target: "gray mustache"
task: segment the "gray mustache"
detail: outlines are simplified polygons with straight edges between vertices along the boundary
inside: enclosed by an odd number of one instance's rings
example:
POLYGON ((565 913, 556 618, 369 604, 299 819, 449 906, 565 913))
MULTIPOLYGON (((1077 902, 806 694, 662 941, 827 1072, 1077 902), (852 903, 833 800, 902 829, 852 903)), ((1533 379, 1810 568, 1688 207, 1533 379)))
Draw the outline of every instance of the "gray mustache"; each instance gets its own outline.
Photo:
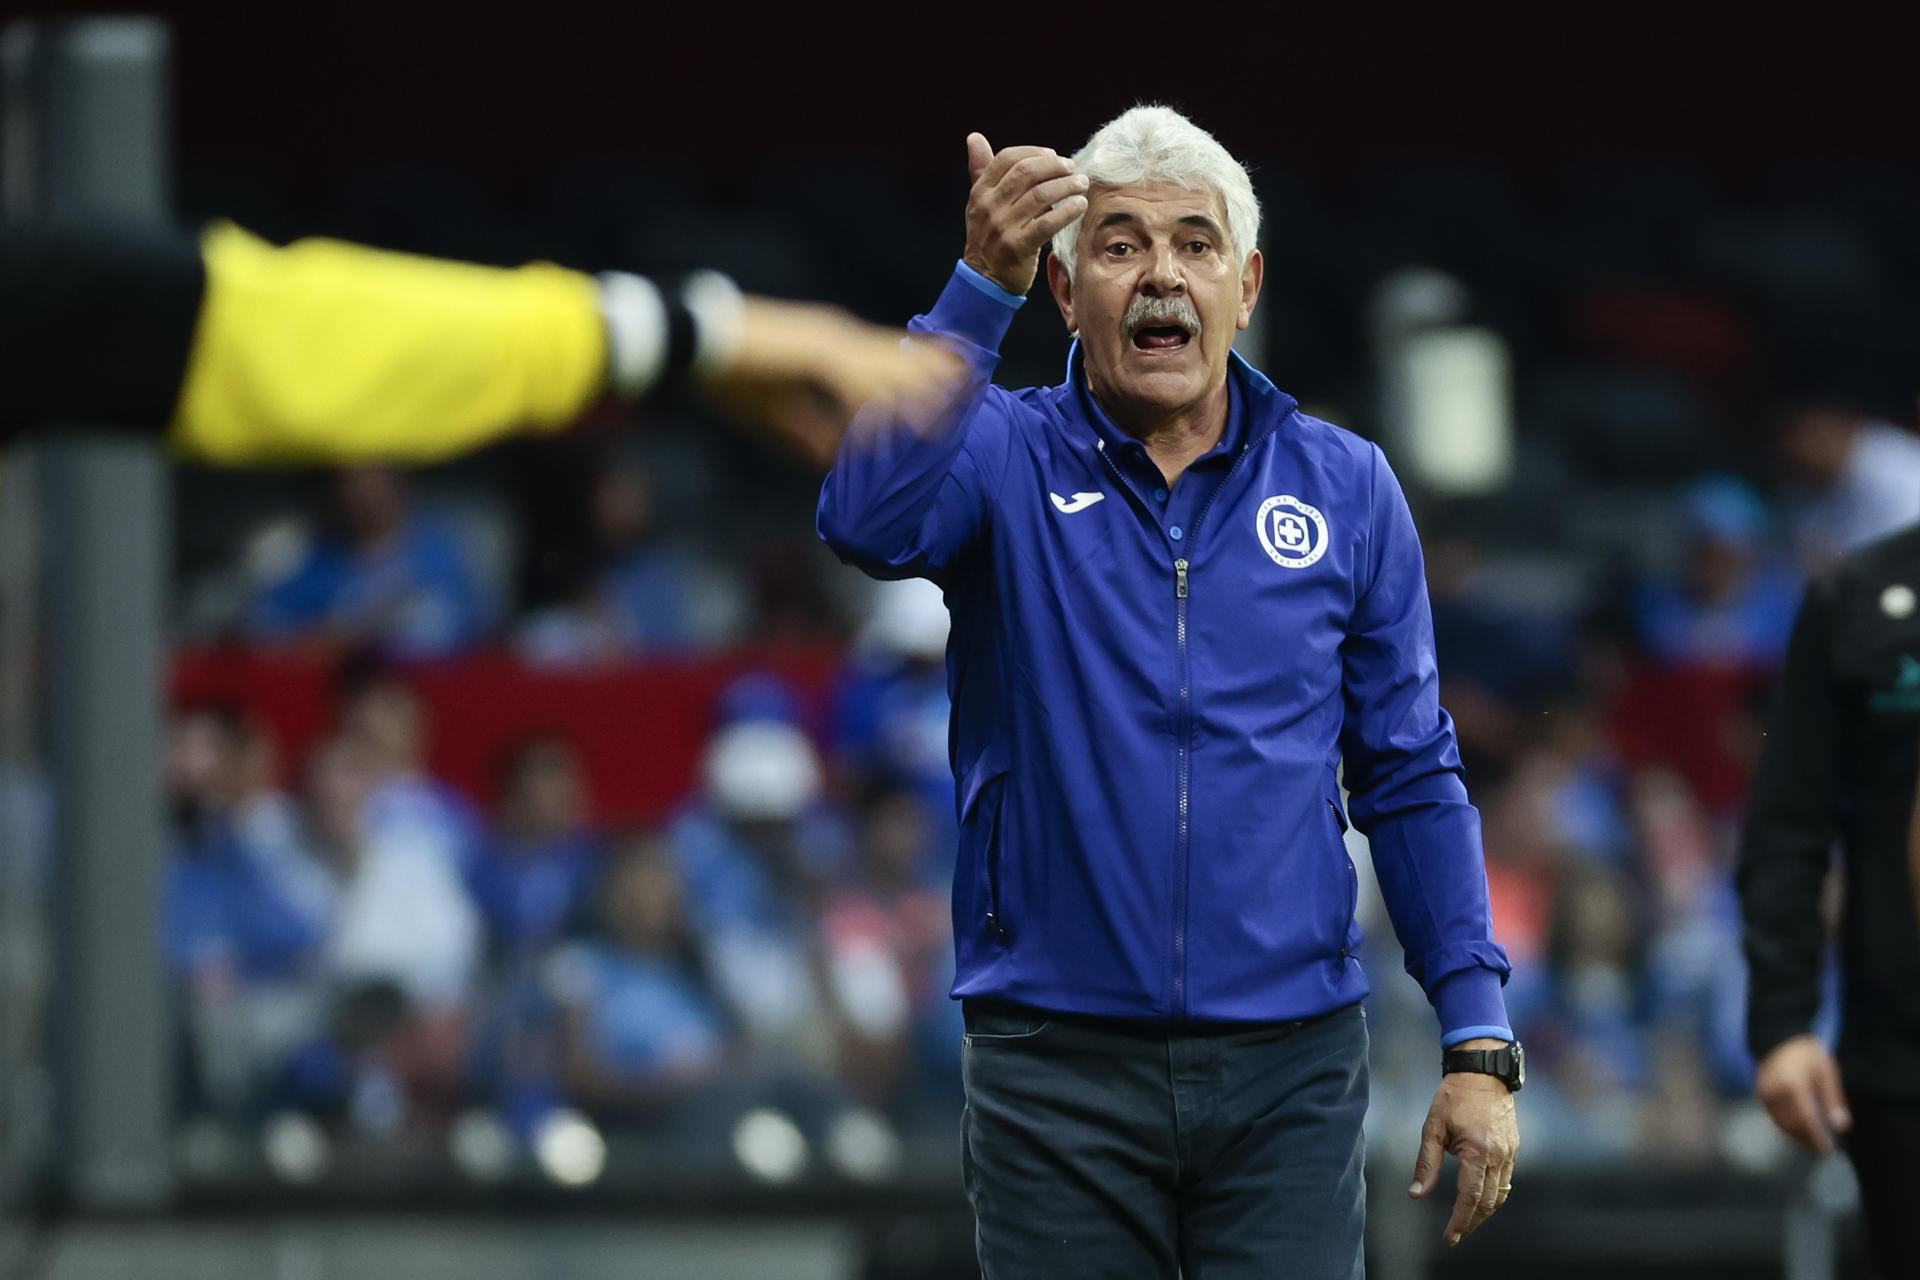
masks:
POLYGON ((1124 336, 1130 339, 1141 327, 1177 325, 1186 329, 1190 336, 1198 337, 1202 330, 1201 320, 1191 301, 1183 295, 1166 297, 1136 296, 1123 319, 1124 336))

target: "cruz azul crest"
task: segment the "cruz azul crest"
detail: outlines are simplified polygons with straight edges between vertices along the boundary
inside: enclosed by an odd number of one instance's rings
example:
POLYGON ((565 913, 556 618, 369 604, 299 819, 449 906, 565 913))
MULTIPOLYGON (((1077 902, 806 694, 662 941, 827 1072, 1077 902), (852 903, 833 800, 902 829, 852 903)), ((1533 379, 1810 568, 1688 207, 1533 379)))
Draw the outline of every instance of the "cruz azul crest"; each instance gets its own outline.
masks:
POLYGON ((1328 528, 1325 518, 1317 508, 1291 495, 1269 497, 1259 508, 1256 520, 1256 529, 1263 548, 1276 563, 1287 568, 1305 568, 1317 562, 1327 550, 1328 528))

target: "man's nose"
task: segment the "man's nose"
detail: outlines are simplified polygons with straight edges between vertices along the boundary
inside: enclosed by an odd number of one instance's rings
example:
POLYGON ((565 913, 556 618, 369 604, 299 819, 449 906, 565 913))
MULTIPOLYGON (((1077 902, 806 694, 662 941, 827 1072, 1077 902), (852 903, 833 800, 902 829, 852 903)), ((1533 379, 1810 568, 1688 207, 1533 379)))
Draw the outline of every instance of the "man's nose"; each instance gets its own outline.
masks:
POLYGON ((1142 291, 1153 297, 1168 296, 1184 292, 1184 278, 1179 271, 1172 248, 1168 246, 1160 246, 1151 252, 1142 280, 1142 291))

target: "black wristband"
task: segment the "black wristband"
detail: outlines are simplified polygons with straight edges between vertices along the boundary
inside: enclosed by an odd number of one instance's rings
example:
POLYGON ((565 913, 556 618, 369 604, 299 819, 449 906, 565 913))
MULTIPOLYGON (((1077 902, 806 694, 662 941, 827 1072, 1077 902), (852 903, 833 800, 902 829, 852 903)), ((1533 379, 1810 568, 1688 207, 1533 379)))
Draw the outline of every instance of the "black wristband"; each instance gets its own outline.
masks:
POLYGON ((698 348, 698 331, 695 319, 683 300, 682 292, 683 280, 674 280, 660 284, 666 314, 667 326, 666 345, 656 394, 677 398, 688 389, 690 373, 698 348))
POLYGON ((647 397, 670 402, 685 399, 698 381, 722 378, 738 356, 745 327, 746 301, 732 280, 709 269, 672 282, 658 282, 629 273, 613 272, 599 276, 599 305, 607 336, 607 387, 616 395, 629 401, 647 397))

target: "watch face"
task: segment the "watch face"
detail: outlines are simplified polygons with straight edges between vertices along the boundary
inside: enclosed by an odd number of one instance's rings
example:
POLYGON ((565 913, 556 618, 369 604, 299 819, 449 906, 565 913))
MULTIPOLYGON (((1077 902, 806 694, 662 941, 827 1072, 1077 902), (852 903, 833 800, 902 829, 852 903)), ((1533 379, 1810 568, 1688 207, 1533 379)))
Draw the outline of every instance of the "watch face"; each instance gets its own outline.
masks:
POLYGON ((1516 1041, 1511 1045, 1512 1073, 1512 1078, 1509 1082, 1512 1088, 1517 1090, 1524 1086, 1526 1075, 1525 1050, 1520 1042, 1516 1041))

